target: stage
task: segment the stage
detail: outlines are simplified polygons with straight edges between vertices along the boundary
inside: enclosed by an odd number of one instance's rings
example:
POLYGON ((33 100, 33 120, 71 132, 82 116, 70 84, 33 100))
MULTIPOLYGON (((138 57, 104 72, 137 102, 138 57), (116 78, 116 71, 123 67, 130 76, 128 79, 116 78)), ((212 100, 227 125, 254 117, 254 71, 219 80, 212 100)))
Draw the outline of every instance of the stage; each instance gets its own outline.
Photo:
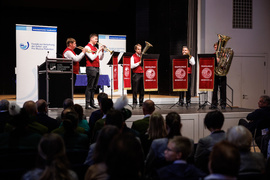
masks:
MULTIPOLYGON (((174 111, 180 114, 183 126, 182 129, 182 133, 183 135, 193 139, 195 143, 201 138, 205 136, 209 135, 209 131, 204 127, 203 121, 205 116, 207 112, 211 111, 207 105, 204 109, 198 110, 199 106, 199 102, 198 97, 192 97, 192 102, 191 106, 187 108, 176 105, 170 109, 171 106, 175 104, 178 100, 178 96, 158 95, 150 95, 150 99, 154 101, 157 106, 155 111, 159 112, 165 117, 169 112, 174 111)), ((239 119, 246 117, 248 113, 252 112, 254 110, 245 108, 233 107, 231 110, 228 106, 225 110, 220 110, 224 113, 225 119, 223 130, 226 130, 230 127, 238 124, 239 119)), ((136 109, 132 109, 130 105, 125 106, 132 111, 132 117, 127 120, 126 121, 128 127, 131 127, 132 123, 137 120, 143 118, 143 113, 141 108, 137 107, 136 109)), ((84 94, 74 94, 74 102, 83 106, 84 109, 85 103, 84 94)), ((62 108, 50 108, 49 111, 49 116, 55 118, 61 114, 62 108)), ((16 95, 1 95, 0 99, 6 99, 11 102, 16 100, 16 95)), ((90 115, 95 110, 88 110, 88 109, 84 111, 88 121, 90 115)), ((132 105, 132 95, 128 93, 129 104, 132 105)), ((114 96, 112 101, 116 101, 119 96, 114 96)), ((145 100, 149 98, 149 94, 145 94, 145 100)), ((95 96, 95 103, 96 101, 97 93, 95 96)))

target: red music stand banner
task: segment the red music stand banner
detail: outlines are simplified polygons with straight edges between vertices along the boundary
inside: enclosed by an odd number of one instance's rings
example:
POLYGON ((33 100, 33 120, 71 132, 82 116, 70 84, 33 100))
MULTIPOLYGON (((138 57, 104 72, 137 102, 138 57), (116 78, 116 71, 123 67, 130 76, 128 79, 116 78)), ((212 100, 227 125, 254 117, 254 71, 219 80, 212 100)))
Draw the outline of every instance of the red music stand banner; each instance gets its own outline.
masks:
POLYGON ((144 90, 147 91, 158 91, 158 59, 149 59, 145 58, 143 61, 144 79, 144 90))
POLYGON ((202 91, 213 91, 214 85, 214 75, 215 63, 215 55, 209 55, 205 54, 203 55, 198 55, 199 59, 199 90, 202 91))
POLYGON ((114 91, 118 91, 118 54, 117 56, 113 56, 113 83, 114 91))
POLYGON ((188 87, 188 59, 186 56, 182 56, 182 58, 178 58, 172 59, 172 75, 173 87, 173 91, 187 91, 188 87))
POLYGON ((123 56, 123 75, 124 89, 127 90, 131 90, 131 73, 130 60, 130 56, 123 56))

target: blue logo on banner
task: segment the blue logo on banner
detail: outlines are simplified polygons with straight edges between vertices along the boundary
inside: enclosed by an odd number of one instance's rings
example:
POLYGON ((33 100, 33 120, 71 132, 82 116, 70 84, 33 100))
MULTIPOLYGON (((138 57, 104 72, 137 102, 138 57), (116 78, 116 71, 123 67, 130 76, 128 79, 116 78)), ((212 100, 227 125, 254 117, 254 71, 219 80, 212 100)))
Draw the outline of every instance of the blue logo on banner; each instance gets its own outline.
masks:
POLYGON ((24 50, 27 50, 29 47, 29 42, 26 42, 26 44, 22 43, 20 43, 20 48, 24 50))

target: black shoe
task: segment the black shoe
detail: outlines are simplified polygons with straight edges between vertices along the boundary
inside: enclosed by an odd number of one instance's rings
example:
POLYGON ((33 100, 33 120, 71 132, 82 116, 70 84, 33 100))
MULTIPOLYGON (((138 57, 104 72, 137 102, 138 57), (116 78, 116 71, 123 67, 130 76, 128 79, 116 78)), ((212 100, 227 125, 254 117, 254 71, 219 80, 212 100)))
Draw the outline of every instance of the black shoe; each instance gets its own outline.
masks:
POLYGON ((186 106, 189 107, 191 106, 191 103, 187 103, 186 106))
POLYGON ((93 109, 97 109, 98 108, 94 105, 90 105, 93 109))
POLYGON ((85 106, 85 109, 92 109, 90 105, 89 104, 85 106))
POLYGON ((213 110, 218 108, 217 107, 216 105, 212 105, 208 108, 213 110))
POLYGON ((177 104, 182 107, 183 107, 184 103, 182 102, 178 102, 177 104))
POLYGON ((226 105, 221 105, 221 109, 224 110, 226 109, 226 105))

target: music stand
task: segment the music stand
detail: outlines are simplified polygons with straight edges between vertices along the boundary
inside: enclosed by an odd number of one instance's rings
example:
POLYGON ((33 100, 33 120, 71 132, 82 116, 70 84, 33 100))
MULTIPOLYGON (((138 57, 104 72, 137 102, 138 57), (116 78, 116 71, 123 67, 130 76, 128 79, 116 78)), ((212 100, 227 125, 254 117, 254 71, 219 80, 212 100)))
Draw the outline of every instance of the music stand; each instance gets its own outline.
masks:
MULTIPOLYGON (((110 66, 108 67, 111 67, 111 83, 112 85, 113 83, 113 57, 116 57, 117 55, 117 58, 120 53, 121 52, 114 52, 113 50, 113 53, 111 57, 110 58, 109 62, 106 64, 110 66)), ((113 86, 111 85, 111 99, 113 99, 113 86)))
MULTIPOLYGON (((176 59, 186 59, 188 61, 189 56, 187 55, 171 55, 170 58, 170 63, 172 68, 172 72, 173 70, 173 60, 176 59)), ((168 109, 170 109, 176 105, 180 106, 179 105, 179 102, 180 104, 179 100, 168 109)), ((188 75, 187 77, 187 83, 188 81, 188 75)), ((188 108, 188 106, 186 105, 187 110, 188 108)), ((181 92, 183 91, 179 91, 177 92, 181 92)), ((173 71, 172 73, 173 75, 173 71)), ((173 77, 172 78, 173 80, 173 77)))
MULTIPOLYGON (((124 94, 124 76, 123 61, 123 57, 127 57, 131 58, 131 57, 134 53, 129 52, 125 52, 125 54, 124 52, 120 59, 118 63, 119 64, 122 66, 123 71, 122 86, 122 97, 124 94)), ((133 106, 129 104, 128 105, 133 109, 133 106)), ((131 70, 130 68, 130 72, 131 74, 131 70)))
MULTIPOLYGON (((203 93, 199 93, 199 107, 197 111, 201 109, 205 109, 203 108, 207 105, 213 106, 211 105, 213 104, 208 101, 208 95, 205 90, 203 93), (201 106, 200 101, 200 95, 203 94, 207 94, 207 99, 205 101, 201 106)), ((199 64, 200 62, 200 58, 214 58, 214 62, 216 62, 216 54, 198 54, 199 64)), ((213 74, 214 76, 214 71, 213 74)))
MULTIPOLYGON (((142 57, 142 67, 144 67, 143 64, 144 64, 144 60, 147 59, 156 59, 158 63, 159 56, 161 55, 157 54, 144 54, 142 57)), ((162 109, 160 107, 155 104, 156 107, 160 109, 162 109)), ((150 90, 149 93, 149 100, 151 100, 150 95, 150 90)), ((144 88, 145 90, 145 85, 144 88)), ((158 67, 158 64, 157 65, 158 67)), ((158 68, 157 69, 158 71, 158 68)))

